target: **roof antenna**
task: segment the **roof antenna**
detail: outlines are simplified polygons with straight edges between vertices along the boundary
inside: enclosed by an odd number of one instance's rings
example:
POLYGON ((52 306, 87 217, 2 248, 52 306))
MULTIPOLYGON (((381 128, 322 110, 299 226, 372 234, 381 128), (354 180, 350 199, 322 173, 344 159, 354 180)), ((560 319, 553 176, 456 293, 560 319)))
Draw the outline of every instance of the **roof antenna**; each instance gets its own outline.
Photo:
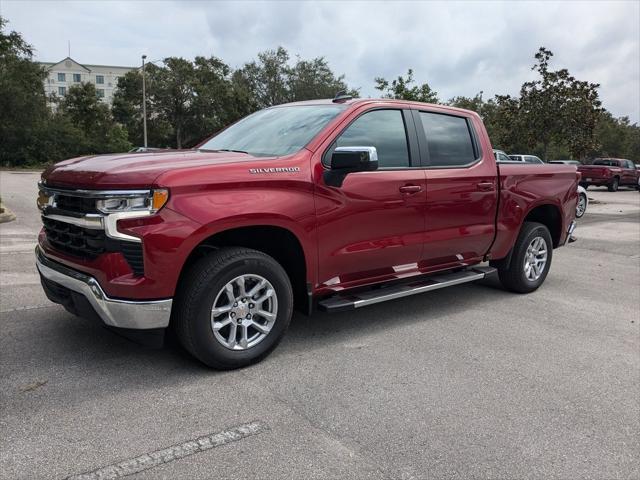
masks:
POLYGON ((71 58, 70 55, 71 49, 70 44, 70 40, 68 40, 68 57, 71 58))
POLYGON ((345 91, 343 90, 338 92, 337 92, 335 96, 332 101, 334 103, 340 103, 351 99, 354 98, 345 91))

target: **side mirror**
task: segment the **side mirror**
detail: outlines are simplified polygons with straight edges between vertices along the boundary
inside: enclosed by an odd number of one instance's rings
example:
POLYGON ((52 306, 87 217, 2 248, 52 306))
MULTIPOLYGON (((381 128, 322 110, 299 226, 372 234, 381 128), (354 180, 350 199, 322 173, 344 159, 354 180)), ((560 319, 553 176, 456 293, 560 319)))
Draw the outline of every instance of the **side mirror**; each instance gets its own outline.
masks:
POLYGON ((376 147, 370 146, 354 146, 352 147, 338 147, 333 151, 330 162, 330 170, 324 172, 324 177, 325 183, 330 186, 339 187, 341 186, 347 174, 362 171, 373 171, 378 169, 378 159, 376 147))

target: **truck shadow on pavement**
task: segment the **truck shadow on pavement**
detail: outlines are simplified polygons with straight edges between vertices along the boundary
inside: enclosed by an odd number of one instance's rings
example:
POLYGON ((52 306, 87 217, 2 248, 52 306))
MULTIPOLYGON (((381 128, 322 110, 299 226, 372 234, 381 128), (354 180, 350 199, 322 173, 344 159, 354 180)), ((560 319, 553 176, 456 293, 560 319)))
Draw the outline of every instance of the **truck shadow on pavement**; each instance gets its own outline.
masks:
MULTIPOLYGON (((185 384, 204 375, 213 377, 231 375, 235 372, 219 372, 207 368, 183 350, 170 335, 163 349, 145 347, 117 335, 101 326, 71 315, 56 306, 44 309, 18 312, 14 312, 6 317, 2 346, 4 353, 3 374, 17 396, 21 395, 21 385, 58 377, 65 371, 85 386, 75 385, 83 390, 153 389, 170 384, 185 384)), ((428 293, 371 306, 356 311, 331 314, 317 312, 311 317, 296 313, 283 341, 270 356, 257 366, 247 368, 273 368, 278 364, 289 363, 291 355, 299 355, 346 342, 357 342, 367 337, 385 332, 392 338, 401 321, 401 326, 445 320, 450 316, 459 316, 463 311, 471 322, 478 311, 485 311, 499 298, 510 294, 487 285, 476 284, 428 293)), ((391 340, 401 345, 402 334, 396 333, 398 337, 391 340)), ((60 389, 56 394, 64 398, 66 390, 60 389)), ((51 389, 55 382, 49 382, 46 388, 51 389)))
POLYGON ((299 352, 315 348, 322 348, 328 344, 339 342, 357 342, 358 337, 374 335, 387 329, 391 334, 399 325, 403 326, 443 320, 450 316, 459 315, 465 312, 470 320, 474 318, 475 312, 484 311, 499 298, 514 295, 501 289, 500 284, 489 279, 477 283, 425 293, 377 304, 352 311, 330 314, 318 311, 311 317, 300 314, 296 314, 282 344, 274 353, 299 352))

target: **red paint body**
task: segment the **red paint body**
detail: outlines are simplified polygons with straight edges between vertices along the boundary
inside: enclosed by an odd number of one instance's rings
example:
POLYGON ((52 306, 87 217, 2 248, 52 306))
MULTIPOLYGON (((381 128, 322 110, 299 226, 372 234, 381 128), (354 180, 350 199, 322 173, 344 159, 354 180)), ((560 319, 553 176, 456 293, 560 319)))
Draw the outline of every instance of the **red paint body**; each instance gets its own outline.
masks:
POLYGON ((146 276, 135 277, 120 253, 105 254, 91 262, 83 262, 53 250, 41 233, 39 242, 49 257, 96 277, 109 297, 133 299, 160 299, 174 296, 183 264, 196 247, 214 234, 239 227, 268 226, 282 227, 296 236, 304 252, 307 282, 314 295, 320 296, 335 291, 393 279, 475 264, 489 258, 498 259, 507 256, 529 211, 546 204, 557 210, 560 232, 555 246, 565 244, 567 228, 575 216, 577 176, 575 167, 568 165, 496 164, 489 139, 480 118, 473 112, 447 107, 399 101, 354 100, 304 148, 291 156, 276 158, 256 158, 241 153, 181 151, 87 157, 65 161, 50 168, 42 176, 49 186, 93 189, 168 188, 171 194, 167 205, 154 216, 118 222, 120 231, 142 238, 146 276), (481 160, 468 168, 414 168, 351 173, 340 188, 327 186, 323 180, 322 155, 340 132, 360 113, 382 107, 451 113, 471 119, 483 154, 481 160), (299 171, 251 174, 249 168, 299 167, 299 171))
POLYGON ((610 162, 614 165, 582 165, 578 166, 578 171, 582 174, 581 184, 585 185, 604 186, 608 186, 612 185, 614 178, 618 177, 619 185, 638 186, 640 172, 636 169, 634 164, 629 160, 608 158, 606 159, 596 159, 599 160, 605 160, 610 162))

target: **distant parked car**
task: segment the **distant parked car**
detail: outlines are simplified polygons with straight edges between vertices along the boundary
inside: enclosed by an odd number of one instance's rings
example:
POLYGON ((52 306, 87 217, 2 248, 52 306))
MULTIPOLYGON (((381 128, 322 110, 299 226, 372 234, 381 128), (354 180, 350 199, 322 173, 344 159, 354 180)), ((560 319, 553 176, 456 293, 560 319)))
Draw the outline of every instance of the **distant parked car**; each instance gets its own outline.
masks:
POLYGON ((514 161, 503 151, 494 149, 493 151, 496 161, 500 163, 510 162, 514 161))
POLYGON ((619 186, 629 186, 633 188, 639 188, 640 184, 639 181, 640 173, 633 162, 625 159, 607 158, 598 158, 590 165, 582 165, 577 168, 582 174, 581 184, 585 189, 592 185, 599 186, 606 186, 611 193, 617 191, 619 186))
MULTIPOLYGON (((576 207, 576 218, 581 218, 586 212, 588 205, 588 198, 586 189, 578 185, 578 201, 576 207)), ((554 162, 549 162, 552 163, 554 162)))
POLYGON ((533 163, 542 164, 544 163, 539 157, 531 155, 514 154, 510 154, 509 156, 512 161, 516 161, 528 163, 533 163))
POLYGON ((554 164, 565 164, 574 165, 578 166, 583 164, 579 161, 575 160, 552 160, 547 163, 554 164))

